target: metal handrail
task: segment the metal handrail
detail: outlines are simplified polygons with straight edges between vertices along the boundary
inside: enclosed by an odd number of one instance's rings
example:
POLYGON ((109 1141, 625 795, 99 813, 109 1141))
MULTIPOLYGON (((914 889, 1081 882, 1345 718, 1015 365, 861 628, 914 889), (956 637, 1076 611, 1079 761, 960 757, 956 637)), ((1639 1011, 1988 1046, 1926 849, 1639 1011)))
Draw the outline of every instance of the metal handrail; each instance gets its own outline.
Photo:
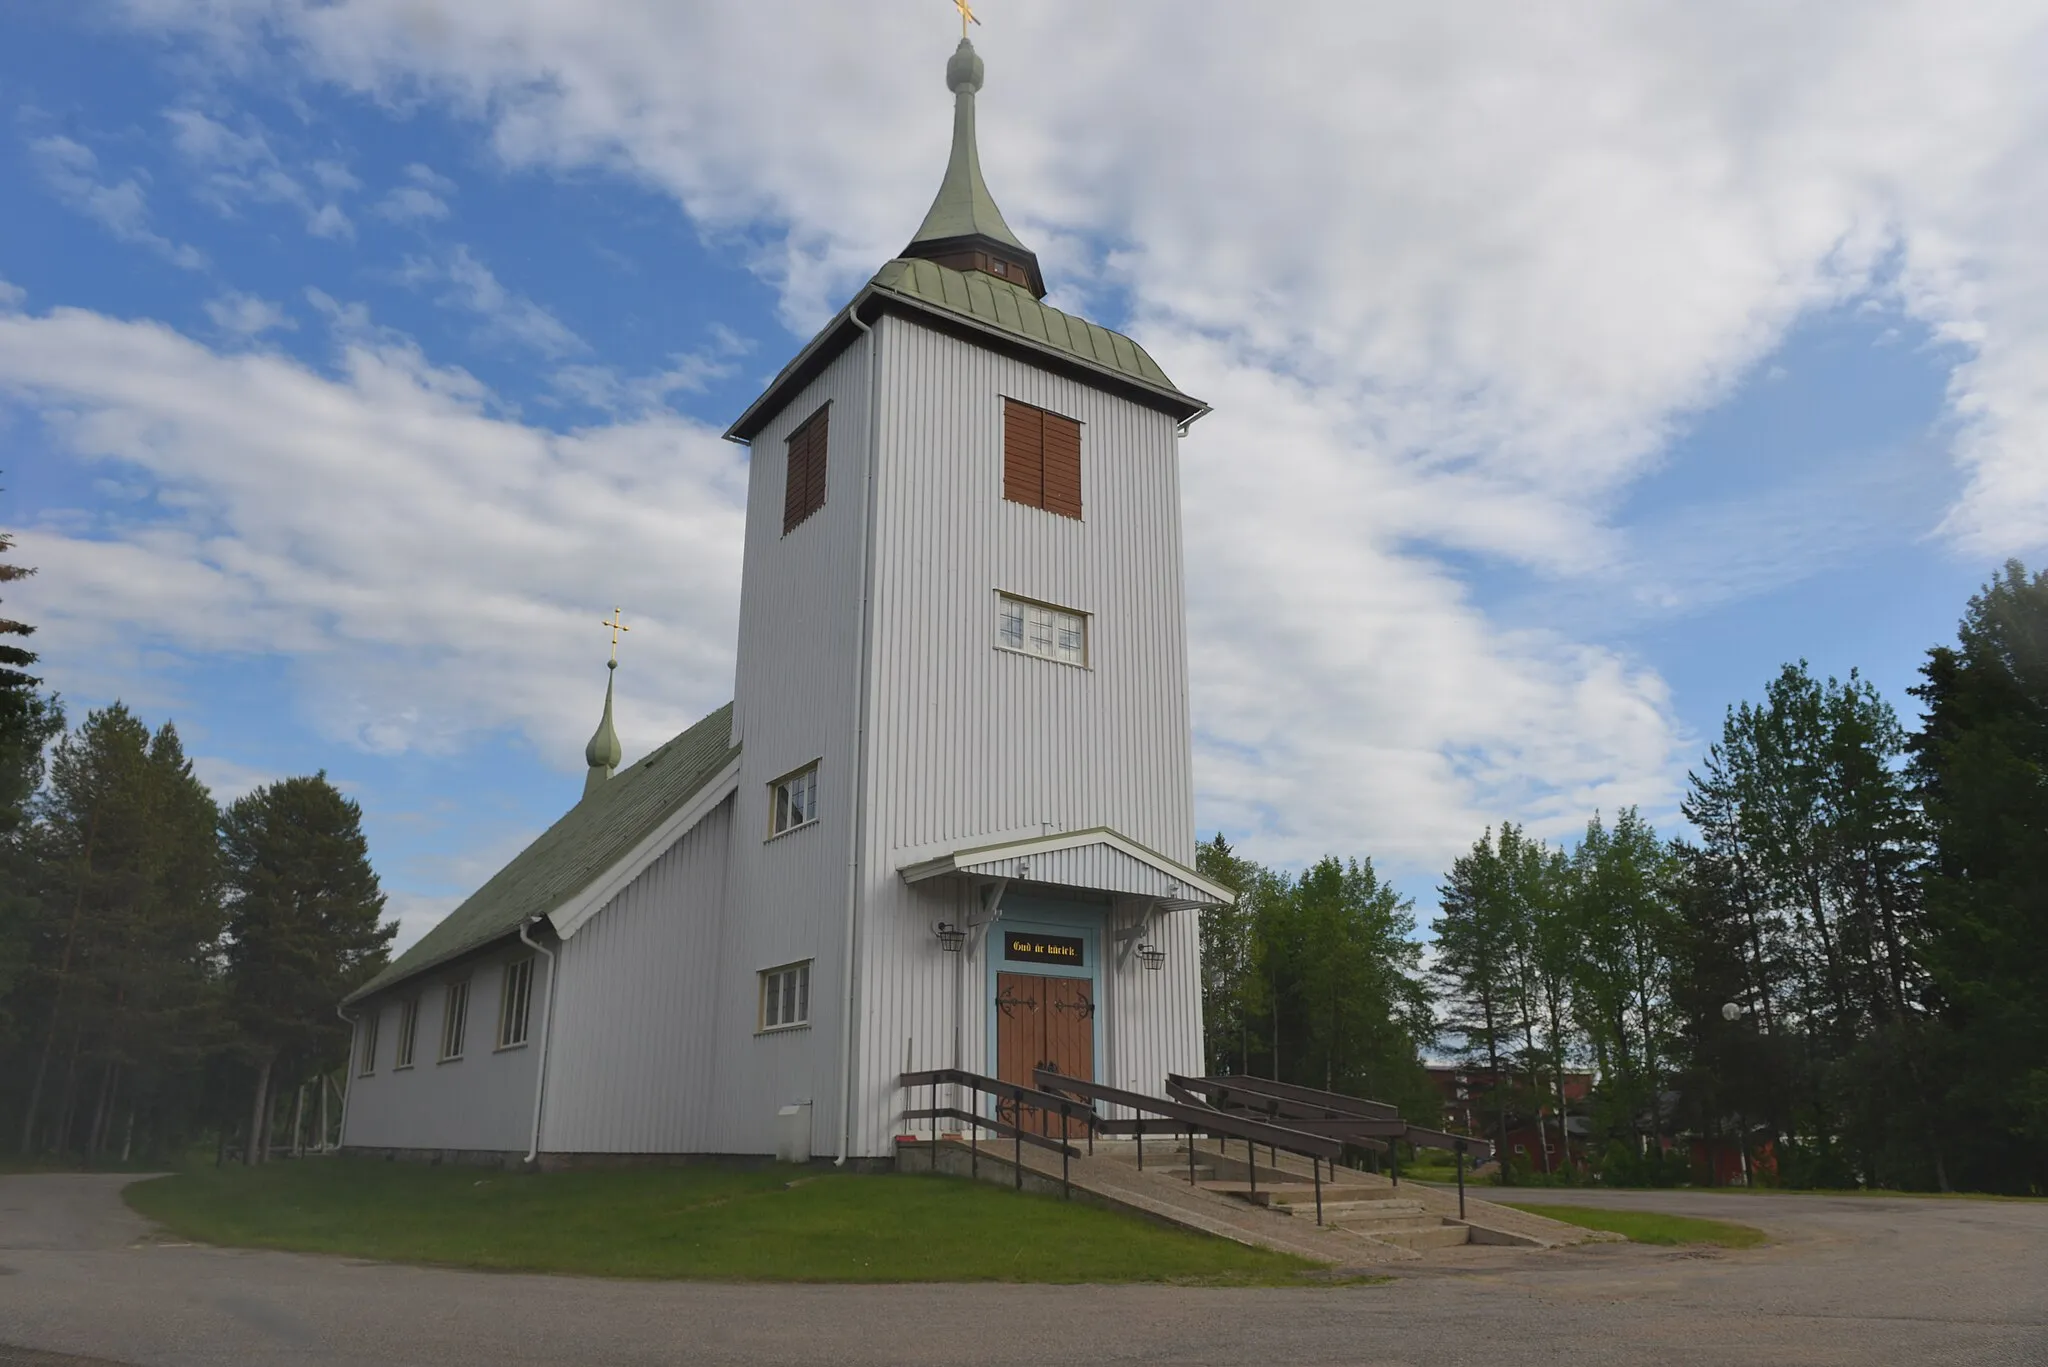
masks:
POLYGON ((1210 1099, 1212 1104, 1228 1104, 1233 1098, 1255 1098, 1265 1103, 1269 1113, 1285 1119, 1290 1126, 1316 1133, 1406 1142, 1416 1146, 1455 1150, 1461 1147, 1491 1146, 1485 1141, 1416 1125, 1400 1118, 1393 1106, 1251 1078, 1194 1078, 1168 1074, 1169 1091, 1176 1086, 1210 1099), (1341 1108, 1346 1101, 1359 1108, 1346 1115, 1341 1108), (1323 1115, 1301 1114, 1318 1109, 1323 1115), (1294 1099, 1314 1095, 1315 1101, 1294 1099))
POLYGON ((1013 1140, 1013 1173, 1016 1190, 1023 1189, 1022 1147, 1027 1143, 1061 1154, 1063 1194, 1071 1199, 1070 1163, 1081 1152, 1066 1142, 1076 1121, 1087 1125, 1089 1152, 1100 1120, 1091 1107, 1077 1103, 1072 1098, 956 1068, 904 1072, 898 1080, 906 1091, 922 1085, 931 1088, 931 1106, 901 1111, 903 1120, 926 1119, 931 1120, 932 1166, 937 1167, 937 1119, 961 1120, 970 1127, 970 1175, 978 1177, 979 1135, 984 1128, 1013 1140), (1048 1115, 1060 1115, 1062 1135, 1059 1141, 1024 1129, 1022 1111, 1027 1106, 1048 1115), (942 1084, 969 1087, 976 1093, 973 1109, 939 1106, 937 1091, 942 1084), (981 1114, 981 1097, 986 1095, 1016 1103, 1017 1124, 981 1114))
MULTIPOLYGON (((1244 1120, 1191 1097, 1164 1099, 1071 1077, 1042 1068, 1034 1071, 1034 1081, 1048 1090, 1063 1091, 1092 1102, 1101 1101, 1184 1122, 1187 1135, 1190 1186, 1196 1181, 1194 1136, 1198 1131, 1219 1139, 1219 1144, 1232 1137, 1247 1142, 1249 1186, 1253 1199, 1257 1194, 1256 1147, 1260 1144, 1312 1158, 1317 1222, 1322 1223, 1321 1162, 1327 1159, 1334 1165, 1344 1148, 1342 1141, 1261 1121, 1244 1120)), ((1171 1074, 1168 1085, 1170 1093, 1175 1090, 1171 1074)), ((1139 1140, 1142 1165, 1142 1133, 1139 1140)))

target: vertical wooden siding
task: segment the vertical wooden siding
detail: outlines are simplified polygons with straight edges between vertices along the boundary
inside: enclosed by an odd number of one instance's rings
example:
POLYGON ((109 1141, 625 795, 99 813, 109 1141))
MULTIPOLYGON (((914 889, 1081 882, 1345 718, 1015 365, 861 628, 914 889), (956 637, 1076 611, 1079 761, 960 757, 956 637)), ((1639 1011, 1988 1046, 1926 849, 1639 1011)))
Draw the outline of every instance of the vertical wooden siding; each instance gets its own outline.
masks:
POLYGON ((860 648, 860 540, 865 512, 869 349, 863 342, 842 353, 758 434, 752 447, 735 693, 734 738, 744 746, 733 812, 727 922, 718 968, 718 1041, 712 1085, 731 1118, 725 1131, 706 1139, 718 1152, 772 1152, 774 1112, 784 1103, 812 1101, 814 1151, 833 1153, 837 1142, 838 1070, 854 750, 854 704, 860 648), (796 428, 829 405, 831 417, 823 506, 786 536, 781 536, 782 450, 796 428), (811 1027, 772 1035, 755 1035, 758 970, 801 960, 812 961, 811 1027), (768 783, 818 760, 819 820, 769 840, 768 783))
MULTIPOLYGON (((380 1013, 378 1069, 371 1077, 350 1077, 343 1144, 352 1146, 525 1152, 530 1139, 538 1047, 538 1028, 530 1032, 530 1044, 501 1051, 494 1048, 504 964, 531 952, 516 945, 440 973, 431 973, 366 1003, 363 1010, 380 1013), (470 984, 464 1056, 458 1061, 438 1062, 449 980, 467 974, 470 984), (400 999, 416 994, 420 1000, 413 1068, 393 1068, 400 999)), ((545 960, 536 966, 532 990, 538 1002, 547 989, 545 960)))
MULTIPOLYGON (((1182 863, 1193 864, 1194 836, 1176 430, 1167 416, 1025 363, 891 317, 878 323, 883 379, 875 546, 869 791, 873 814, 863 852, 856 1153, 885 1154, 901 1103, 894 1080, 907 1055, 917 1067, 953 1062, 987 1070, 983 956, 999 941, 985 936, 972 956, 938 950, 931 924, 967 915, 972 894, 961 886, 905 886, 895 872, 907 852, 978 837, 1109 826, 1182 863), (1088 520, 1051 515, 1004 498, 1004 397, 1077 418, 1088 436, 1080 477, 1088 520), (1091 666, 1082 668, 994 649, 996 594, 1001 590, 1091 613, 1091 666)), ((1200 1066, 1199 946, 1191 913, 1166 918, 1154 940, 1169 952, 1165 970, 1105 969, 1107 1006, 1121 1015, 1100 1074, 1156 1094, 1167 1069, 1200 1066)))
POLYGON ((693 1153, 712 1151, 709 1096, 721 1026, 720 942, 727 915, 727 866, 732 844, 732 801, 713 810, 560 948, 560 973, 543 1121, 543 1146, 548 1152, 693 1153))

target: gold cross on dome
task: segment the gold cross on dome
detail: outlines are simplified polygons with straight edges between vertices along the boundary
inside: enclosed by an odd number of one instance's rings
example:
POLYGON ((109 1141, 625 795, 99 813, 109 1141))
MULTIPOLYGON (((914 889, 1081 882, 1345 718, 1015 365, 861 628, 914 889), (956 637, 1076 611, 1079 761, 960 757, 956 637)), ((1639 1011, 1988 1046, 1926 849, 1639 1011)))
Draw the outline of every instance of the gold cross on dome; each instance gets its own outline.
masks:
POLYGON ((600 624, 611 629, 611 665, 615 667, 617 660, 617 646, 620 633, 630 631, 630 628, 623 624, 621 610, 615 606, 611 619, 603 620, 600 624))
POLYGON ((967 37, 969 23, 979 26, 982 22, 975 16, 968 0, 953 0, 961 19, 963 40, 967 37))

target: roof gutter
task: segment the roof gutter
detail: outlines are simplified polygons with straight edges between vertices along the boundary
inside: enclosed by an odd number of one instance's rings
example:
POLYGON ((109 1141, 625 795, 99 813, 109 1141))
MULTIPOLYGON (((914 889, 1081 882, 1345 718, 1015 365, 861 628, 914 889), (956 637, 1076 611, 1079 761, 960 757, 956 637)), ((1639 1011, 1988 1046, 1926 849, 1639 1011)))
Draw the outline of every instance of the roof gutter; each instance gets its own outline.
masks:
POLYGON ((857 553, 860 590, 859 635, 854 692, 853 762, 849 766, 847 893, 843 947, 843 976, 841 1000, 841 1124, 834 1166, 844 1166, 849 1156, 853 1133, 855 1053, 853 997, 856 985, 855 956, 858 943, 861 861, 866 822, 866 806, 861 800, 865 788, 867 696, 871 642, 870 609, 872 599, 870 539, 875 510, 879 431, 879 393, 878 340, 871 326, 860 319, 857 306, 847 315, 866 338, 868 378, 868 437, 864 460, 864 492, 857 553))
POLYGON ((522 943, 546 958, 549 964, 548 982, 538 1057, 530 1145, 523 1162, 530 1165, 536 1161, 540 1142, 544 1089, 549 1056, 556 987, 557 957, 555 953, 529 937, 528 931, 543 918, 536 918, 519 926, 518 937, 522 943))

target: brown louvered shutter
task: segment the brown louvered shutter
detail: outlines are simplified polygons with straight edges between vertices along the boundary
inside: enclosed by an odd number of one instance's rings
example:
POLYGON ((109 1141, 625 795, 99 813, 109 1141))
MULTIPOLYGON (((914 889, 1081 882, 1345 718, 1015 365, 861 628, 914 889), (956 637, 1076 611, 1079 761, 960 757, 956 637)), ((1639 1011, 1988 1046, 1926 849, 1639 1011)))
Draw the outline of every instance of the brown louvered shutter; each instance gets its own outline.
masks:
POLYGON ((1004 498, 1034 507, 1043 507, 1044 457, 1042 410, 1006 398, 1004 421, 1004 498))
POLYGON ((787 455, 783 530, 786 535, 824 505, 826 490, 828 405, 819 410, 787 438, 787 455))
POLYGON ((1052 513, 1077 519, 1082 517, 1081 456, 1081 431, 1079 422, 1056 414, 1046 413, 1042 415, 1044 500, 1041 506, 1052 513))
POLYGON ((829 405, 819 410, 807 424, 809 433, 807 465, 806 516, 824 506, 827 492, 827 458, 829 405))

